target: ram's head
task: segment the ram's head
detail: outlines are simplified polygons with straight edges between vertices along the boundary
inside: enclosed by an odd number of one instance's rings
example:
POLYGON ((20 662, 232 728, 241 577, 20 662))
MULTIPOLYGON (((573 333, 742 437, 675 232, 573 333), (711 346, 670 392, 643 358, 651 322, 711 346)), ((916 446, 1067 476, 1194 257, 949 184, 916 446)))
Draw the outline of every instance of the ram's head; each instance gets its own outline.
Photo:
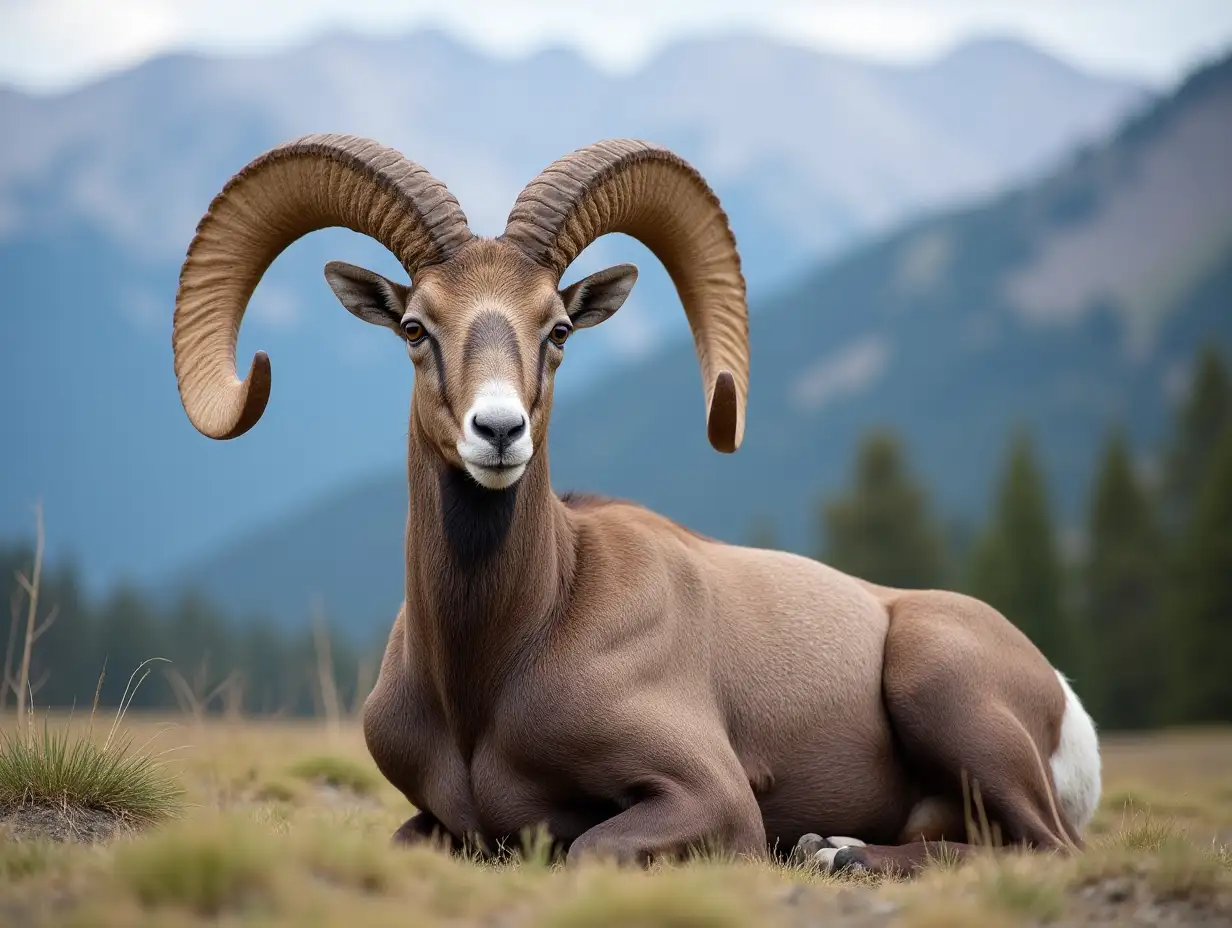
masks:
POLYGON ((411 414, 446 464, 465 469, 484 487, 500 489, 513 485, 546 439, 554 375, 572 331, 601 323, 621 306, 637 278, 633 265, 613 266, 560 290, 560 278, 577 255, 602 234, 622 231, 642 241, 663 262, 675 283, 693 331, 703 377, 710 442, 720 451, 733 452, 741 442, 748 377, 747 316, 739 260, 725 215, 707 184, 687 163, 666 149, 639 141, 607 141, 573 152, 551 165, 520 193, 500 238, 473 237, 457 202, 439 181, 397 152, 365 139, 325 134, 288 142, 255 159, 228 182, 200 223, 181 272, 173 335, 176 374, 183 406, 195 427, 210 438, 229 439, 245 433, 260 417, 270 396, 270 363, 263 351, 256 354, 246 379, 236 378, 235 357, 239 327, 247 302, 266 269, 287 246, 312 231, 338 225, 372 236, 395 254, 412 280, 407 285, 338 261, 325 266, 326 279, 345 308, 361 319, 391 328, 403 340, 417 371, 411 414))

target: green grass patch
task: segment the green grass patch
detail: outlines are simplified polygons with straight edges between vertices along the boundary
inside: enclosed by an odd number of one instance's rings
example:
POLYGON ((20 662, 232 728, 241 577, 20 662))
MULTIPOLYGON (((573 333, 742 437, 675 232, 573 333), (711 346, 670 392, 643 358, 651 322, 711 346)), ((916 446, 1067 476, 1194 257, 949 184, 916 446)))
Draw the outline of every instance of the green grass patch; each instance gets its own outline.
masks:
POLYGON ((696 870, 675 870, 669 874, 635 875, 612 872, 596 872, 580 887, 576 895, 549 911, 540 923, 547 928, 624 928, 631 925, 640 928, 737 928, 748 925, 777 923, 778 918, 756 917, 736 894, 724 891, 712 873, 703 867, 696 870))
POLYGON ((304 759, 292 766, 289 772, 292 776, 315 783, 349 791, 359 796, 369 796, 376 792, 379 785, 379 778, 374 771, 351 760, 333 756, 319 756, 304 759))
POLYGON ((255 793, 255 797, 258 801, 290 804, 300 800, 300 792, 293 785, 280 780, 274 780, 262 785, 255 793))
POLYGON ((55 843, 44 840, 19 840, 17 836, 0 829, 0 882, 13 882, 42 872, 47 869, 53 859, 55 843))
POLYGON ((1027 917, 1038 922, 1050 922, 1060 918, 1065 907, 1064 886, 1050 869, 1039 861, 1026 861, 1021 863, 1012 859, 992 862, 992 871, 982 882, 981 887, 988 902, 1012 914, 1027 917))
POLYGON ((1228 872, 1219 853, 1214 848, 1210 851, 1179 842, 1175 842, 1164 846, 1158 851, 1149 874, 1149 880, 1157 898, 1166 900, 1175 899, 1206 899, 1232 889, 1232 873, 1228 872))
POLYGON ((1173 845, 1183 840, 1182 831, 1175 822, 1169 819, 1155 816, 1149 811, 1135 812, 1130 820, 1124 823, 1121 829, 1105 840, 1111 846, 1137 852, 1157 852, 1166 846, 1173 845))
POLYGON ((400 874, 400 861, 386 842, 375 842, 365 835, 348 831, 340 833, 336 830, 322 826, 301 843, 301 858, 310 872, 329 883, 368 894, 379 894, 389 891, 400 874))
POLYGON ((76 811, 105 812, 129 824, 141 826, 158 823, 178 813, 183 792, 165 770, 162 760, 132 747, 130 739, 115 733, 101 745, 91 738, 73 734, 67 727, 54 729, 45 724, 40 733, 32 727, 0 732, 0 809, 12 810, 30 805, 76 811))
POLYGON ((263 833, 251 827, 225 820, 203 824, 199 822, 135 841, 121 848, 116 859, 117 872, 143 906, 148 908, 179 907, 210 918, 261 904, 269 899, 274 885, 276 853, 263 833))

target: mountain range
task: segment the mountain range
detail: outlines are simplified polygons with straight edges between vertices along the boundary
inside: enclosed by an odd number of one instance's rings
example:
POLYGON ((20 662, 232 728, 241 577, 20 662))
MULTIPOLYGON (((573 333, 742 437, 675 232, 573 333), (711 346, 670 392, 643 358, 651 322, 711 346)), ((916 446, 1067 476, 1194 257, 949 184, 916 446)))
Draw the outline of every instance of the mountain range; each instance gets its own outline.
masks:
MULTIPOLYGON (((680 338, 653 356, 608 373, 579 399, 559 393, 549 443, 556 489, 582 489, 638 500, 706 534, 747 543, 755 526, 772 526, 778 545, 803 552, 816 550, 820 499, 847 480, 856 444, 866 429, 888 425, 904 437, 913 468, 933 492, 936 509, 947 519, 972 528, 987 512, 1010 432, 1025 426, 1037 440, 1056 513, 1069 536, 1080 523, 1099 448, 1114 424, 1126 427, 1148 467, 1201 344, 1211 339, 1232 349, 1232 57, 1197 70, 1175 94, 1132 118, 1108 142, 1089 145, 1062 159, 1051 174, 981 203, 926 216, 813 270, 759 303, 752 320, 751 388, 744 444, 735 455, 718 455, 706 444, 700 379, 691 341, 680 338)), ((293 623, 305 615, 311 597, 319 596, 327 611, 364 635, 388 623, 400 599, 406 492, 402 468, 392 467, 242 538, 174 575, 174 586, 195 585, 234 610, 267 612, 293 623)))
MULTIPOLYGON (((384 39, 339 35, 277 54, 234 57, 168 55, 68 93, 40 95, 0 89, 0 277, 5 281, 6 335, 0 342, 1 441, 0 537, 29 533, 32 501, 43 498, 52 553, 76 560, 94 587, 128 575, 148 582, 394 462, 403 454, 410 367, 338 308, 320 275, 323 262, 339 257, 397 277, 400 269, 379 246, 343 230, 322 231, 289 248, 258 286, 240 341, 240 356, 268 348, 275 368, 274 398, 260 428, 234 443, 211 443, 190 428, 175 394, 169 340, 177 272, 195 223, 225 179, 263 149, 305 132, 340 131, 368 135, 400 148, 451 185, 479 233, 496 233, 518 190, 555 157, 598 138, 633 134, 666 143, 697 165, 714 184, 733 220, 752 294, 762 298, 818 265, 924 211, 983 197, 1041 172, 1075 145, 1102 137, 1153 95, 1134 82, 1088 74, 1016 40, 974 41, 928 64, 906 67, 872 64, 743 35, 676 43, 632 73, 607 73, 563 49, 519 59, 494 59, 435 31, 384 39)), ((559 384, 561 395, 576 394, 638 358, 676 364, 669 347, 685 334, 669 279, 646 250, 623 236, 610 236, 582 254, 569 280, 617 260, 636 260, 644 271, 634 296, 615 319, 575 346, 559 384)))

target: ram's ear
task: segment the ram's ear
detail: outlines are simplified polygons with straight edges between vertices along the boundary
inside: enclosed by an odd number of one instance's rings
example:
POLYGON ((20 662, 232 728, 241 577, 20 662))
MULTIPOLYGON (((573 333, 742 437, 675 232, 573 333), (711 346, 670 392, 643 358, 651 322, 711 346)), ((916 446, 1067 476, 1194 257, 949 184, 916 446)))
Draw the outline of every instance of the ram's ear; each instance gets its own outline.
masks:
POLYGON ((638 274, 636 266, 632 264, 621 264, 598 272, 572 284, 560 292, 567 313, 574 327, 579 329, 594 326, 608 319, 622 306, 636 282, 638 274))
POLYGON ((343 306, 355 316, 367 322, 387 327, 401 335, 401 322, 405 309, 409 287, 389 280, 374 272, 344 262, 334 261, 326 264, 324 271, 327 282, 343 306))

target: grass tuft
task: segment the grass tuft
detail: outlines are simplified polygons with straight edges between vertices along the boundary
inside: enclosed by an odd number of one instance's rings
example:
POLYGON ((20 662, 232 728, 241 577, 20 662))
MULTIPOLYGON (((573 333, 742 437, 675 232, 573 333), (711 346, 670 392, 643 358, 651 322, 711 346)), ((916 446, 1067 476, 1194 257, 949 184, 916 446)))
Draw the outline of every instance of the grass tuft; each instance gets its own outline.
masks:
POLYGON ((1220 868, 1228 872, 1232 876, 1232 845, 1212 843, 1210 854, 1220 868))
POLYGON ((351 760, 334 756, 319 756, 304 759, 293 766, 288 773, 294 777, 339 789, 344 789, 361 796, 368 796, 374 794, 380 783, 374 771, 351 760))
POLYGON ((273 780, 262 785, 255 793, 255 797, 258 801, 291 804, 299 800, 301 794, 294 786, 281 780, 273 780))
POLYGON ((366 894, 382 894, 391 890, 399 875, 401 862, 387 843, 373 841, 364 835, 321 828, 301 845, 301 854, 305 865, 311 873, 331 884, 359 891, 366 894))
POLYGON ((1224 866, 1219 854, 1179 842, 1164 846, 1157 854, 1148 877, 1151 886, 1157 898, 1162 900, 1203 899, 1214 897, 1224 890, 1232 889, 1232 876, 1224 866))
POLYGON ((275 857, 265 835, 251 827, 225 820, 221 822, 196 823, 131 843, 120 849, 116 861, 117 873, 146 908, 177 906, 206 917, 216 917, 225 912, 238 911, 265 901, 272 891, 275 871, 275 857))
POLYGON ((128 738, 116 735, 101 745, 91 738, 72 735, 67 728, 54 729, 44 724, 41 735, 33 731, 0 732, 0 809, 41 806, 74 812, 80 810, 105 812, 128 824, 142 826, 158 823, 177 814, 183 792, 165 772, 163 761, 133 749, 128 738))
POLYGON ((1008 857, 1004 859, 988 862, 989 871, 981 882, 984 898, 991 904, 1009 913, 1026 917, 1038 922, 1049 922, 1060 918, 1065 907, 1064 885, 1047 861, 1039 859, 1008 857))
POLYGON ((765 923, 752 915, 735 895, 726 892, 712 880, 705 880, 703 870, 673 870, 669 880, 649 874, 635 877, 610 870, 597 871, 577 895, 552 909, 540 923, 548 928, 624 928, 631 925, 640 928, 725 928, 765 923))
POLYGON ((1107 842, 1112 846, 1132 851, 1147 852, 1156 852, 1165 847, 1178 843, 1184 838, 1175 821, 1154 816, 1149 809, 1134 811, 1129 821, 1123 823, 1121 828, 1108 838, 1107 842))
POLYGON ((54 843, 46 840, 36 840, 20 839, 15 835, 9 834, 0 829, 0 882, 10 883, 45 871, 53 860, 54 843))

